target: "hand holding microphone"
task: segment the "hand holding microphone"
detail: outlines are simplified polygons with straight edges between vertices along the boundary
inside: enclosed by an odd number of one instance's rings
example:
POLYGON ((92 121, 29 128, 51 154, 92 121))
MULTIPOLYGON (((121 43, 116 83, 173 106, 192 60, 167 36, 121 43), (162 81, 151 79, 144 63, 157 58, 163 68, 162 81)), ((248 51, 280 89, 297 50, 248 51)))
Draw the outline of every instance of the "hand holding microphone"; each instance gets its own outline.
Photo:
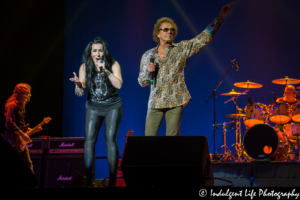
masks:
POLYGON ((97 62, 97 66, 100 70, 100 74, 103 76, 105 76, 105 68, 106 70, 105 66, 105 62, 103 60, 99 59, 97 62))
POLYGON ((150 61, 147 67, 148 71, 149 73, 150 71, 150 81, 153 82, 154 74, 154 73, 156 69, 156 64, 154 64, 155 60, 155 59, 156 58, 152 57, 151 56, 150 61))

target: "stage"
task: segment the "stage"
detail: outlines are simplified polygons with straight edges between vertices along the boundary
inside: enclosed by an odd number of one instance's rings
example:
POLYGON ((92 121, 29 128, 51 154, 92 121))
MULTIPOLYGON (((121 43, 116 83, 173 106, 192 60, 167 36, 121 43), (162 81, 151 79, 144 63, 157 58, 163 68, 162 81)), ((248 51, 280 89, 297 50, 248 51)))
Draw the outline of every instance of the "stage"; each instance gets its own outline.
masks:
MULTIPOLYGON (((263 161, 259 162, 257 161, 252 163, 238 163, 230 162, 232 163, 220 162, 212 162, 213 173, 215 178, 219 178, 231 181, 235 184, 231 187, 243 187, 247 188, 252 187, 300 187, 300 162, 265 162, 263 161)), ((107 180, 99 179, 95 179, 95 188, 105 188, 108 182, 107 180)), ((226 187, 230 185, 230 183, 221 180, 215 179, 214 184, 215 187, 226 187)), ((118 187, 127 187, 124 183, 124 179, 120 178, 118 181, 118 187)), ((178 186, 182 186, 185 184, 178 180, 178 186)))
MULTIPOLYGON (((234 183, 233 187, 300 187, 300 172, 299 170, 300 166, 300 162, 265 162, 263 161, 259 162, 257 161, 252 163, 229 163, 213 162, 212 165, 214 177, 229 180, 234 183)), ((215 186, 225 186, 230 184, 220 180, 215 180, 215 186)))

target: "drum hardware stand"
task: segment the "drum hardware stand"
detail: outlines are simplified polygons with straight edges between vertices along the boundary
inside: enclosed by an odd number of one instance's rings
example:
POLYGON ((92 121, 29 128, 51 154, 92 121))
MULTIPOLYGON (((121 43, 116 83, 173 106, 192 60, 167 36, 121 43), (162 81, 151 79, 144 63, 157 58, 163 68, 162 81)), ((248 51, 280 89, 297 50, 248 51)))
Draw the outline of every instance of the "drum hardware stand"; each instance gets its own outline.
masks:
POLYGON ((223 150, 224 154, 222 158, 221 157, 220 161, 225 162, 230 162, 233 158, 233 157, 230 150, 232 147, 232 145, 229 149, 228 146, 226 144, 226 136, 227 128, 229 127, 233 127, 233 125, 234 121, 230 122, 224 122, 221 124, 216 124, 216 129, 220 128, 220 125, 223 125, 223 129, 224 143, 218 150, 215 154, 216 154, 223 148, 224 148, 223 150), (232 124, 230 125, 225 125, 227 124, 232 124))
POLYGON ((264 124, 267 124, 267 120, 268 120, 269 113, 267 113, 263 111, 262 114, 263 112, 264 120, 264 124))
MULTIPOLYGON (((229 67, 227 71, 220 80, 207 100, 205 104, 207 104, 209 100, 213 95, 214 97, 214 123, 212 124, 216 124, 216 91, 223 81, 229 72, 236 64, 235 59, 231 61, 230 62, 227 66, 227 67, 232 63, 230 67, 229 67)), ((215 139, 216 139, 215 135, 215 131, 216 129, 214 125, 214 156, 216 156, 215 145, 215 139)))
MULTIPOLYGON (((244 150, 242 146, 241 137, 242 139, 241 132, 241 117, 237 117, 237 111, 242 109, 238 108, 237 101, 239 96, 236 96, 233 101, 235 105, 236 114, 235 118, 236 138, 236 142, 235 147, 237 156, 237 160, 234 161, 239 162, 243 162, 242 158, 244 150)), ((245 90, 248 91, 250 90, 245 90)))

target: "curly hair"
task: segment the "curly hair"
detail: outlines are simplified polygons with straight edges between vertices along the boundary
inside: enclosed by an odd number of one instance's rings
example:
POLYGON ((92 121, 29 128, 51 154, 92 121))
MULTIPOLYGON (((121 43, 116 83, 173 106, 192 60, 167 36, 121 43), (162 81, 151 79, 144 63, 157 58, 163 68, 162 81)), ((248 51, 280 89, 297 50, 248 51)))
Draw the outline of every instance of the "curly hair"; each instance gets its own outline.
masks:
POLYGON ((157 35, 159 31, 160 27, 161 29, 161 24, 166 22, 171 24, 174 29, 175 27, 174 38, 177 36, 178 30, 177 26, 172 19, 165 17, 161 17, 163 18, 158 19, 155 25, 154 24, 153 37, 154 41, 159 43, 160 40, 159 39, 157 35))
POLYGON ((24 102, 25 100, 25 95, 29 94, 31 91, 31 86, 25 83, 21 83, 16 85, 12 95, 9 97, 5 105, 5 109, 7 106, 7 105, 13 101, 17 101, 17 105, 18 103, 20 107, 24 102))

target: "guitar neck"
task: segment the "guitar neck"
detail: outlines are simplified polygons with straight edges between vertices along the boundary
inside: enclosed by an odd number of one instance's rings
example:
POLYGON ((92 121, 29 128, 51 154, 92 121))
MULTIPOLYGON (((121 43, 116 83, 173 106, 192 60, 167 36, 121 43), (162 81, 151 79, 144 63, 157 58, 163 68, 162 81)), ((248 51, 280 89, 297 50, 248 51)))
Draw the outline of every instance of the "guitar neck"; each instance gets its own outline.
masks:
POLYGON ((35 127, 28 133, 26 134, 30 137, 32 134, 36 133, 36 130, 38 127, 39 126, 43 127, 41 126, 45 125, 45 121, 42 122, 35 127))

